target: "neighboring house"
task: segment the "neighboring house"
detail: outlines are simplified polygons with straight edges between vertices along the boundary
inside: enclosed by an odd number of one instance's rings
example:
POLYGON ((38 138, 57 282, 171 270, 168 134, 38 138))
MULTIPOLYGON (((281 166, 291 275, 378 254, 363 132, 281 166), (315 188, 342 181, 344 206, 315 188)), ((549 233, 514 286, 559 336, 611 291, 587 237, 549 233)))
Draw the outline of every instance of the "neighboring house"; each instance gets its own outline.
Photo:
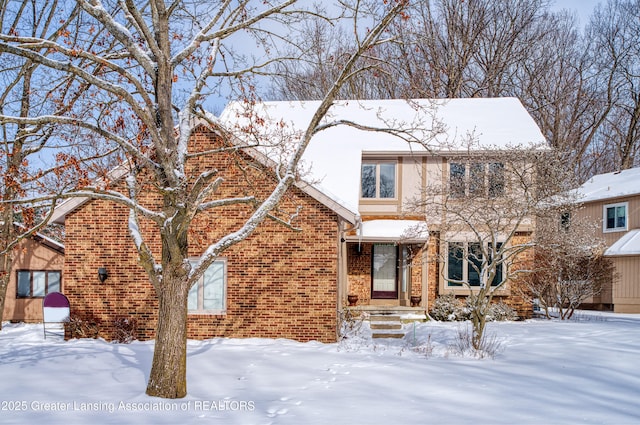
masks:
MULTIPOLYGON (((455 269, 454 265, 442 264, 441 254, 449 242, 429 227, 429 217, 408 207, 428 183, 448 184, 449 174, 473 168, 467 161, 482 163, 483 154, 512 146, 544 143, 544 137, 519 101, 513 98, 491 99, 338 101, 331 109, 329 119, 349 120, 361 126, 340 125, 318 132, 304 155, 302 178, 292 189, 280 209, 299 212, 296 225, 303 230, 297 233, 267 219, 250 238, 225 252, 193 290, 189 300, 188 338, 231 337, 281 337, 302 340, 336 341, 340 312, 347 304, 347 295, 358 295, 358 308, 425 312, 439 294, 453 292, 463 296, 468 290, 447 284, 442 271, 455 269), (404 135, 413 139, 412 144, 385 131, 365 131, 362 126, 374 128, 389 127, 408 130, 404 135)), ((122 317, 136 317, 140 339, 154 338, 157 304, 153 289, 140 266, 127 229, 126 208, 103 201, 75 199, 58 206, 54 221, 66 225, 65 294, 70 298, 72 315, 93 319, 100 324, 105 338, 113 338, 113 320, 122 317), (105 268, 109 277, 102 283, 98 278, 98 268, 105 268)), ((218 120, 225 128, 248 128, 248 115, 268 133, 270 126, 279 137, 292 136, 308 123, 319 102, 266 102, 247 115, 241 103, 230 103, 218 120)), ((246 211, 239 207, 220 217, 203 218, 194 224, 190 250, 195 259, 211 240, 232 228, 246 211)), ((221 159, 226 165, 218 167, 235 192, 221 194, 227 196, 242 193, 248 181, 263 181, 262 174, 250 167, 240 170, 221 159)), ((208 145, 215 144, 220 133, 202 125, 195 128, 191 143, 208 145)), ((532 307, 512 293, 508 284, 501 295, 526 318, 532 307)), ((216 166, 205 156, 197 166, 201 169, 216 166)), ((252 158, 283 154, 265 151, 252 158)), ((533 230, 527 227, 522 233, 528 238, 533 230)), ((258 166, 263 168, 266 162, 260 159, 258 166)))
POLYGON ((39 234, 35 234, 20 241, 13 251, 13 264, 6 296, 3 314, 3 320, 15 322, 43 322, 43 309, 42 302, 45 295, 51 292, 59 292, 63 290, 63 276, 64 246, 56 241, 39 234))
POLYGON ((590 217, 598 222, 597 236, 604 239, 607 248, 604 255, 612 260, 617 274, 603 290, 602 294, 586 303, 594 308, 624 313, 640 313, 640 167, 616 172, 597 175, 591 178, 578 189, 579 200, 584 206, 574 214, 581 217, 590 217))

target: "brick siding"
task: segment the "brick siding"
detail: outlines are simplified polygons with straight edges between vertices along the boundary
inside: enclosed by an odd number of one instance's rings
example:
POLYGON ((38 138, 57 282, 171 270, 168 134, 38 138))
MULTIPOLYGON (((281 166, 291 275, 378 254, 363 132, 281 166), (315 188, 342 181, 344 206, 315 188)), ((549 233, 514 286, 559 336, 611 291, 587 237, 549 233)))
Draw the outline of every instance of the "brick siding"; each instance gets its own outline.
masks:
MULTIPOLYGON (((218 337, 256 337, 289 338, 301 341, 316 340, 329 343, 336 340, 337 262, 338 227, 336 214, 298 189, 292 188, 274 214, 285 219, 301 207, 299 216, 293 224, 302 230, 295 231, 271 220, 266 220, 251 237, 227 250, 222 256, 227 260, 227 309, 224 315, 190 314, 188 320, 188 337, 195 339, 218 337)), ((128 209, 105 201, 93 200, 66 216, 65 291, 70 300, 72 316, 97 321, 101 336, 108 340, 115 338, 114 320, 123 317, 136 318, 138 339, 154 339, 158 304, 154 289, 138 261, 127 227, 128 209), (99 267, 107 267, 109 277, 103 284, 98 280, 97 271, 99 267)), ((204 156, 189 164, 188 173, 194 177, 203 170, 217 168, 225 181, 217 197, 244 196, 251 192, 265 197, 273 183, 260 169, 259 165, 239 153, 204 156)), ((194 221, 189 236, 189 255, 196 257, 213 241, 239 226, 252 212, 250 205, 221 208, 202 215, 194 221)), ((218 143, 213 133, 201 128, 192 137, 190 149, 203 150, 218 143)), ((143 222, 142 229, 156 255, 160 253, 160 241, 150 222, 143 222)), ((146 202, 153 204, 159 199, 149 186, 146 202)))

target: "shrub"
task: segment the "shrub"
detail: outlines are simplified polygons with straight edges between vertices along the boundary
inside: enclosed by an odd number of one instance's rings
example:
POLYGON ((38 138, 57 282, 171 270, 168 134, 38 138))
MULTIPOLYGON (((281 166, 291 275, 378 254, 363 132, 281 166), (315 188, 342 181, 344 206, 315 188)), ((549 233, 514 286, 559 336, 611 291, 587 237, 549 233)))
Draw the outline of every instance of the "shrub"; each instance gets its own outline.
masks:
POLYGON ((468 311, 460 300, 456 298, 453 293, 439 296, 435 301, 433 306, 430 311, 430 315, 434 320, 443 321, 463 321, 468 319, 469 315, 468 311))
POLYGON ((487 315, 487 321, 510 321, 517 320, 518 316, 514 309, 509 306, 501 301, 497 303, 492 303, 489 307, 489 311, 487 315))
POLYGON ((471 326, 464 326, 457 329, 457 334, 456 338, 451 346, 454 352, 461 356, 470 356, 478 358, 494 358, 504 349, 502 342, 497 338, 495 334, 484 334, 481 339, 478 347, 474 349, 473 340, 473 331, 471 326))
MULTIPOLYGON (((447 294, 437 297, 430 312, 431 317, 435 320, 442 321, 464 321, 470 319, 471 308, 468 304, 468 299, 463 302, 452 294, 447 294)), ((518 317, 515 311, 509 306, 502 302, 490 304, 487 316, 487 321, 494 321, 517 320, 518 317)))
POLYGON ((135 318, 127 317, 123 317, 115 320, 114 324, 115 330, 115 340, 120 343, 129 343, 136 339, 137 339, 137 322, 135 318))
POLYGON ((97 321, 93 318, 83 318, 74 315, 70 317, 70 321, 65 323, 65 332, 71 339, 90 338, 97 338, 99 333, 99 327, 97 321))

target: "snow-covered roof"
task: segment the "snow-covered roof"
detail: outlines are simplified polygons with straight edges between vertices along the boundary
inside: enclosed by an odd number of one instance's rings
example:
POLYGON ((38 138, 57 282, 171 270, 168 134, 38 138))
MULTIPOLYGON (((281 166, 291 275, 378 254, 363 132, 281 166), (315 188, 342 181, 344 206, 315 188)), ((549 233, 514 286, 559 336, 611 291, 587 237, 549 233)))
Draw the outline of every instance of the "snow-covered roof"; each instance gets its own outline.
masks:
MULTIPOLYGON (((364 100, 337 101, 322 122, 327 125, 339 121, 349 121, 368 130, 347 125, 331 126, 315 134, 302 159, 305 182, 297 182, 298 186, 351 222, 359 215, 358 209, 362 154, 432 154, 440 152, 476 152, 538 147, 547 148, 544 136, 517 98, 467 98, 463 99, 364 100), (391 135, 390 130, 402 134, 405 138, 391 135)), ((278 144, 285 137, 294 141, 306 129, 319 105, 320 101, 282 101, 258 103, 248 111, 245 102, 231 102, 215 121, 238 137, 244 134, 249 138, 249 133, 237 130, 251 128, 263 132, 262 141, 273 139, 270 147, 268 142, 255 151, 278 163, 289 153, 278 144)), ((57 223, 63 223, 66 215, 86 202, 87 198, 74 198, 59 204, 52 220, 57 223)), ((245 140, 249 145, 253 140, 245 140)))
POLYGON ((371 220, 362 222, 357 235, 348 237, 347 240, 385 242, 384 241, 396 242, 400 240, 407 242, 426 242, 429 237, 428 230, 425 222, 418 220, 395 220, 382 219, 378 220, 371 220))
MULTIPOLYGON (((30 236, 35 240, 48 247, 59 252, 64 253, 64 248, 65 250, 64 244, 58 241, 47 236, 40 232, 35 232, 30 236)), ((26 226, 21 223, 14 222, 14 226, 21 232, 25 232, 28 230, 26 226)))
POLYGON ((633 168, 621 171, 597 175, 591 178, 577 189, 579 202, 588 202, 615 198, 633 195, 640 194, 640 168, 633 168))
POLYGON ((636 255, 640 255, 640 229, 635 229, 628 232, 606 250, 604 256, 615 256, 636 255))
POLYGON ((40 233, 35 233, 34 237, 43 244, 59 252, 65 253, 64 252, 65 248, 63 243, 57 241, 40 233))
MULTIPOLYGON (((361 100, 337 101, 331 108, 323 123, 327 124, 339 120, 347 120, 368 128, 402 130, 404 135, 415 140, 411 144, 404 138, 393 136, 387 131, 370 131, 344 125, 330 127, 316 134, 304 154, 303 163, 308 174, 304 178, 314 182, 314 186, 352 212, 358 215, 359 187, 362 154, 376 154, 458 152, 476 152, 548 146, 540 130, 517 98, 467 98, 465 99, 361 100)), ((319 101, 281 101, 261 103, 253 106, 251 113, 256 123, 258 116, 265 133, 282 134, 287 131, 291 134, 298 134, 305 130, 319 105, 319 101)), ((249 120, 246 116, 246 105, 236 102, 228 105, 220 117, 220 123, 230 129, 249 125, 249 120)), ((279 154, 266 151, 267 155, 274 156, 279 154)))

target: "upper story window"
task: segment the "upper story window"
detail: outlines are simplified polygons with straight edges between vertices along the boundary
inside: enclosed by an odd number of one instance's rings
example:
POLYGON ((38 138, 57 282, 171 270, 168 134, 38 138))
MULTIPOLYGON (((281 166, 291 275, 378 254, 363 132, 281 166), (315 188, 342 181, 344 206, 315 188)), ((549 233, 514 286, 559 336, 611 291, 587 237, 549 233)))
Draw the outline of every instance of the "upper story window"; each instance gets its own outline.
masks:
POLYGON ((192 286, 189 292, 188 299, 188 309, 189 313, 220 314, 226 312, 226 261, 223 259, 219 259, 212 263, 200 278, 197 283, 192 286))
POLYGON ((17 298, 42 297, 52 292, 59 292, 61 287, 61 271, 46 271, 20 270, 17 273, 17 298))
POLYGON ((564 212, 560 214, 560 229, 564 231, 569 231, 571 227, 571 222, 572 218, 570 212, 564 212))
POLYGON ((627 231, 628 227, 628 202, 604 205, 603 218, 603 231, 606 232, 627 231))
POLYGON ((455 198, 459 198, 477 196, 495 198, 504 195, 505 185, 504 164, 497 162, 493 163, 475 162, 451 162, 449 165, 449 183, 450 195, 455 198))
POLYGON ((363 162, 361 172, 361 198, 373 198, 392 199, 396 197, 396 162, 363 162))

